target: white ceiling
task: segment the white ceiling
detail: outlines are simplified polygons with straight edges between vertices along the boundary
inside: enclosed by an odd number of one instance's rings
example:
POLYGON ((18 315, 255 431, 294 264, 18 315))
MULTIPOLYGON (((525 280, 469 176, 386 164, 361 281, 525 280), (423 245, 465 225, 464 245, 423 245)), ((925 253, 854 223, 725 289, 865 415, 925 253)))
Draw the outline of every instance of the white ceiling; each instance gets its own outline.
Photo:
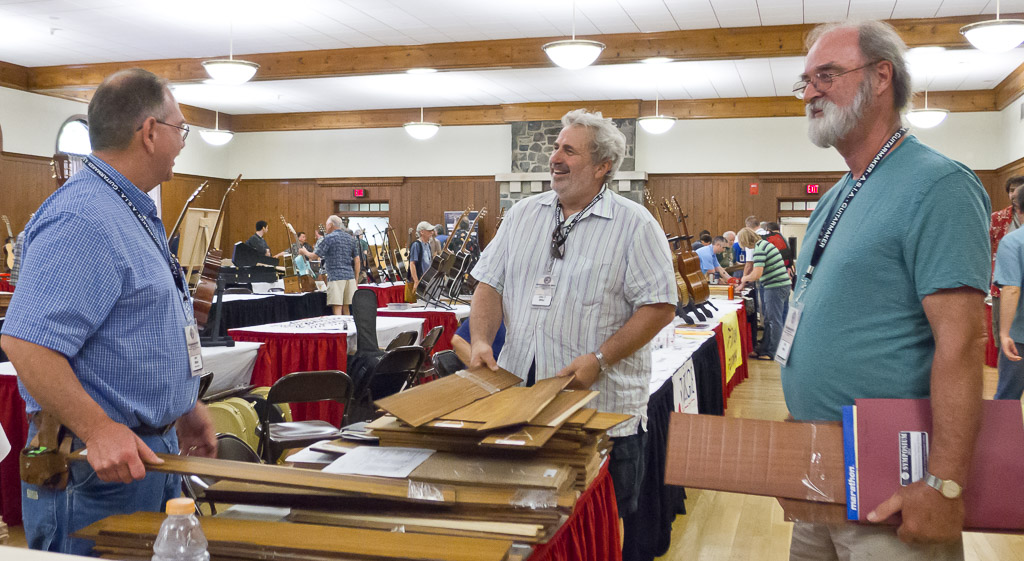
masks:
MULTIPOLYGON (((0 60, 28 67, 171 58, 213 58, 227 55, 229 28, 233 28, 235 54, 257 53, 570 35, 572 31, 572 0, 0 0, 0 60)), ((804 62, 798 57, 766 59, 596 66, 575 72, 554 68, 444 72, 426 75, 400 74, 257 82, 230 88, 198 84, 176 86, 176 96, 183 103, 234 114, 481 105, 508 103, 654 98, 697 99, 788 95, 804 62)), ((987 0, 577 0, 576 33, 586 35, 810 23, 855 18, 925 18, 995 13, 995 2, 987 0)), ((930 90, 991 89, 1024 61, 1024 47, 1005 55, 987 55, 970 49, 937 54, 927 73, 930 90)), ((1002 1, 1004 13, 1024 11, 1024 0, 1002 1)), ((924 88, 924 72, 914 72, 918 87, 924 88)))

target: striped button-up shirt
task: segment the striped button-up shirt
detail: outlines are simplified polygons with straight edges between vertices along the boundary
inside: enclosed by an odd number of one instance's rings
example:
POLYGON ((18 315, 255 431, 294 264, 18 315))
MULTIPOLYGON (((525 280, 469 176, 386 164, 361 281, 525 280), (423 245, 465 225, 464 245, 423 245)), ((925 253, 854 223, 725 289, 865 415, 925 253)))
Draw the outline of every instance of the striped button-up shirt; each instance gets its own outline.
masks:
MULTIPOLYGON (((192 302, 176 287, 169 264, 164 228, 152 199, 96 156, 89 157, 120 186, 146 220, 160 242, 159 248, 122 199, 90 169, 82 169, 44 202, 26 228, 20 278, 3 327, 3 333, 64 354, 82 386, 114 421, 133 427, 144 425, 156 428, 168 424, 195 407, 199 377, 191 377, 184 328, 192 319, 192 302)), ((20 389, 30 414, 41 409, 22 384, 20 389)))
MULTIPOLYGON (((507 329, 506 343, 497 361, 500 366, 524 378, 535 361, 537 380, 552 377, 579 356, 597 351, 641 306, 662 303, 675 304, 677 297, 670 252, 665 236, 651 214, 639 205, 605 189, 603 198, 584 214, 568 236, 562 259, 553 259, 549 250, 555 223, 556 192, 551 191, 530 197, 513 206, 506 214, 501 228, 486 248, 471 275, 496 289, 502 296, 504 319, 507 329), (532 306, 536 283, 549 271, 555 286, 549 307, 532 306)), ((592 388, 601 392, 595 403, 599 410, 634 415, 634 419, 610 431, 612 436, 634 435, 641 422, 645 424, 652 356, 647 345, 602 373, 592 388)))

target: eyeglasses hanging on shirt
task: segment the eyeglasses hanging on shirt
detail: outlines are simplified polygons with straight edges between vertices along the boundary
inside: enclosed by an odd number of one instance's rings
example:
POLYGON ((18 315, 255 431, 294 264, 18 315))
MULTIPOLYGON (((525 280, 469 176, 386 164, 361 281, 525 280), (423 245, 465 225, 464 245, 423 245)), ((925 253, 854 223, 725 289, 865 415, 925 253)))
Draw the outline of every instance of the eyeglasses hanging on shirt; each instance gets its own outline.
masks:
POLYGON ((563 213, 563 208, 560 201, 556 204, 555 211, 555 221, 556 225, 552 235, 551 250, 551 256, 555 259, 562 259, 564 255, 564 246, 571 231, 586 213, 589 210, 603 197, 604 189, 588 204, 588 205, 579 212, 567 226, 565 226, 565 219, 562 217, 563 213))

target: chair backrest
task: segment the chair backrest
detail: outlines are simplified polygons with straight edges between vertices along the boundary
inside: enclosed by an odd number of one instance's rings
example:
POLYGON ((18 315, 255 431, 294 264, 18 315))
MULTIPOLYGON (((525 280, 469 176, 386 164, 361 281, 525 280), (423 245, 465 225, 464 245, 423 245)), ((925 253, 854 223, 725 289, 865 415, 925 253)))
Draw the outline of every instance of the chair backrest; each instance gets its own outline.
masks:
POLYGON ((410 346, 415 344, 419 334, 417 331, 405 331, 396 336, 387 346, 386 350, 389 351, 402 347, 410 346))
POLYGON ((225 433, 235 435, 252 447, 258 446, 259 436, 255 430, 260 421, 253 422, 253 417, 255 413, 250 404, 246 402, 239 403, 231 400, 225 400, 212 403, 207 406, 211 418, 215 433, 225 433))
POLYGON ((209 388, 213 380, 214 374, 213 372, 207 372, 200 376, 200 381, 198 391, 198 399, 202 399, 209 388))
POLYGON ((319 371, 297 372, 289 374, 277 380, 267 393, 267 400, 268 404, 285 403, 296 403, 331 400, 347 403, 353 392, 353 384, 348 375, 337 370, 319 371))
POLYGON ((217 459, 255 463, 260 463, 261 459, 255 451, 243 440, 232 434, 218 434, 217 439, 218 443, 217 454, 217 459))
POLYGON ((428 356, 429 356, 440 337, 444 333, 444 328, 441 324, 431 329, 424 337, 420 344, 425 350, 428 356))
POLYGON ((368 394, 368 400, 376 400, 397 393, 414 379, 426 356, 425 350, 419 346, 402 346, 389 351, 385 355, 366 379, 362 391, 368 394))
POLYGON ((356 290, 352 300, 351 309, 356 329, 357 339, 356 344, 357 351, 379 351, 376 326, 378 302, 376 293, 370 289, 362 288, 356 290))
POLYGON ((447 376, 466 368, 465 364, 460 360, 454 351, 450 350, 445 350, 434 354, 432 358, 434 368, 439 377, 447 376))

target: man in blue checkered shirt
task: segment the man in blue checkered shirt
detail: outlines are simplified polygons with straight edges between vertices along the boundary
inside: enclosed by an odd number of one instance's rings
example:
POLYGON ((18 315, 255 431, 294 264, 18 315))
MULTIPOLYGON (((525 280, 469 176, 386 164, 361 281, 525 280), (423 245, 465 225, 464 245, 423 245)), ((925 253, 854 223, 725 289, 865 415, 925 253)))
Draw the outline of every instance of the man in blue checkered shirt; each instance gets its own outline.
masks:
POLYGON ((75 437, 72 448, 88 448, 88 462, 72 462, 66 489, 22 483, 22 499, 26 538, 31 548, 88 555, 92 542, 68 537, 85 526, 113 514, 161 510, 166 500, 180 495, 180 476, 146 472, 143 463, 162 463, 154 452, 177 454, 180 447, 191 455, 214 456, 217 444, 206 408, 197 402, 198 376, 203 366, 191 360, 185 336, 194 335, 192 304, 179 267, 167 248, 165 229, 147 192, 173 176, 173 162, 183 147, 189 128, 165 81, 146 71, 135 69, 118 72, 100 84, 88 108, 89 135, 94 152, 80 171, 43 203, 27 227, 19 286, 11 302, 0 342, 17 370, 21 392, 32 420, 29 440, 38 432, 38 411, 55 416, 75 437))

